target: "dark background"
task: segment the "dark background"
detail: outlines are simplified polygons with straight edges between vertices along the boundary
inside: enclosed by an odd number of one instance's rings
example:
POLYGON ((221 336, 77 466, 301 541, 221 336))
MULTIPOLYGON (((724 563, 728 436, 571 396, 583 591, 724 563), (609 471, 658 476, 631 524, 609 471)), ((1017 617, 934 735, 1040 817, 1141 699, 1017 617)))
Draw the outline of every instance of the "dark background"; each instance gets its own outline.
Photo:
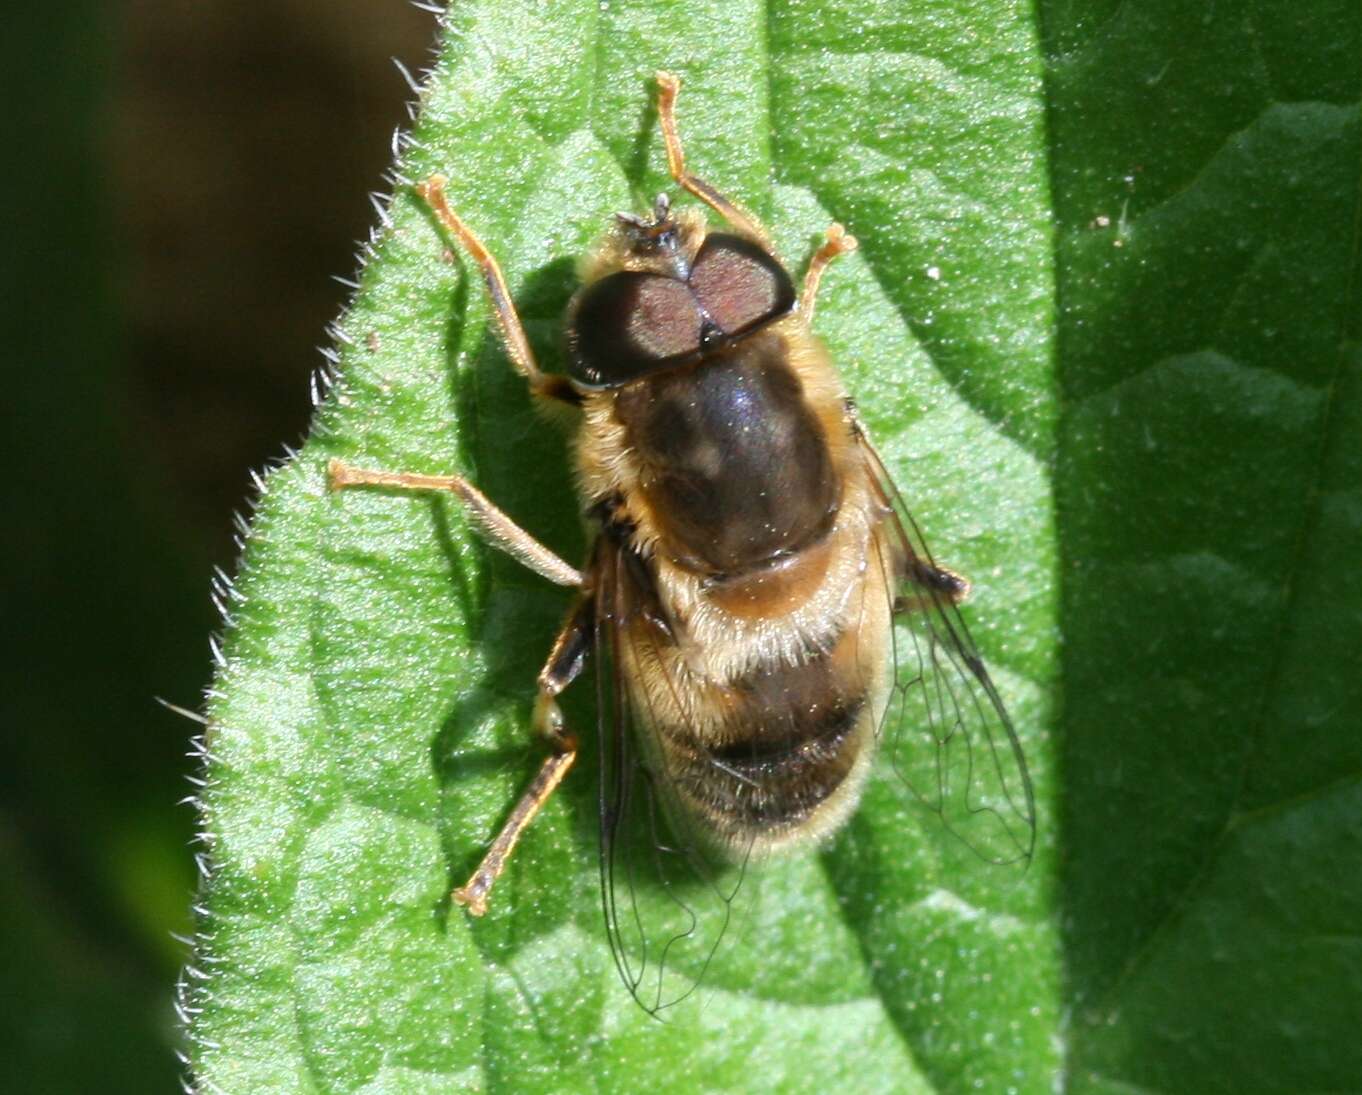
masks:
POLYGON ((332 278, 353 273, 355 248, 374 218, 366 193, 381 188, 393 129, 406 123, 410 90, 390 58, 417 73, 430 55, 436 20, 402 0, 129 0, 123 3, 18 4, 7 13, 4 130, 10 165, 3 174, 6 377, 0 619, 0 949, 0 1059, 5 1091, 178 1091, 174 984, 187 950, 171 933, 188 933, 194 884, 193 849, 191 723, 157 706, 154 697, 196 709, 210 674, 209 636, 220 623, 209 594, 213 567, 234 570, 233 514, 247 507, 251 473, 303 436, 309 415, 308 379, 348 291, 332 278))

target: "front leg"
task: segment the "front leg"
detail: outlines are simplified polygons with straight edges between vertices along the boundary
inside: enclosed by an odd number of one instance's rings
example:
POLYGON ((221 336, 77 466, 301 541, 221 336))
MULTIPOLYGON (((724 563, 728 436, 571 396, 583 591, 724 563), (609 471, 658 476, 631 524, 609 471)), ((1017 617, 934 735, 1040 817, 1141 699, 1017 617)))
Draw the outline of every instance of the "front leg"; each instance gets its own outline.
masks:
POLYGON ((502 338, 503 346, 513 365, 528 382, 532 394, 573 404, 580 404, 580 396, 565 377, 543 373, 537 363, 500 267, 495 258, 479 238, 448 205, 445 195, 446 177, 437 174, 431 176, 415 188, 437 219, 459 242, 481 271, 502 338))
POLYGON ((656 79, 659 88, 658 113, 670 173, 677 184, 712 208, 723 218, 745 235, 762 243, 768 251, 773 251, 769 235, 757 219, 735 201, 727 197, 706 181, 690 173, 686 168, 684 152, 675 116, 675 105, 680 86, 680 78, 668 72, 657 72, 656 79))

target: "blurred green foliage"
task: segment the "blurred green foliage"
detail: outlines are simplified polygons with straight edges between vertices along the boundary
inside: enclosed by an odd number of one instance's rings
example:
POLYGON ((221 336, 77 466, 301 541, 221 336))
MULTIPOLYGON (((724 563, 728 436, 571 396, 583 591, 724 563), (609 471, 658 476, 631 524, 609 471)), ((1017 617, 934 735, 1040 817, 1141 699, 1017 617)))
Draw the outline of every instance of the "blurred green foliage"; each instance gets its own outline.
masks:
POLYGON ((8 147, 24 150, 3 174, 4 206, 11 214, 3 302, 9 361, 4 485, 6 530, 0 541, 6 635, 0 675, 0 935, 7 958, 0 966, 0 1049, 8 1092, 169 1091, 176 1087, 175 1020, 169 990, 185 953, 169 934, 191 930, 186 900, 195 878, 187 853, 193 816, 183 805, 187 724, 155 706, 155 694, 193 698, 204 682, 204 633, 214 624, 193 556, 166 512, 124 462, 119 410, 120 331, 113 296, 115 263, 106 193, 96 153, 106 120, 110 56, 107 6, 81 3, 25 7, 12 13, 6 69, 15 86, 5 112, 8 147))

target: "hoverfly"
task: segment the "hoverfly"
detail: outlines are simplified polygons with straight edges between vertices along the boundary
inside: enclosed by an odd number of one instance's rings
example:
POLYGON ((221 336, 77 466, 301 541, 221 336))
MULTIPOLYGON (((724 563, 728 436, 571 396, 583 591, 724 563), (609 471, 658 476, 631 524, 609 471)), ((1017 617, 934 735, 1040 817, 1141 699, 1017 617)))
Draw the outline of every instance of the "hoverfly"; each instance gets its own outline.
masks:
POLYGON ((647 217, 623 213, 587 260, 567 318, 568 375, 541 372, 496 259, 447 203, 438 174, 416 188, 442 226, 458 241, 484 277, 506 354, 537 397, 577 408, 576 465, 582 508, 597 530, 584 567, 577 569, 531 537, 464 478, 371 471, 332 461, 329 486, 451 492, 484 538, 548 580, 578 592, 540 674, 532 724, 551 749, 471 878, 452 896, 479 916, 518 839, 575 762, 579 743, 556 700, 595 654, 600 738, 600 862, 604 915, 616 966, 633 997, 653 1015, 687 996, 701 980, 729 923, 731 905, 749 862, 832 834, 854 811, 882 736, 902 784, 991 862, 1029 861, 1035 838, 1035 803, 1025 760, 1009 717, 956 608, 969 592, 968 581, 933 561, 811 325, 819 286, 828 265, 857 244, 837 223, 811 255, 799 294, 759 221, 687 168, 674 114, 679 79, 659 72, 658 116, 671 177, 725 222, 713 230, 701 209, 675 210, 662 194, 647 217))

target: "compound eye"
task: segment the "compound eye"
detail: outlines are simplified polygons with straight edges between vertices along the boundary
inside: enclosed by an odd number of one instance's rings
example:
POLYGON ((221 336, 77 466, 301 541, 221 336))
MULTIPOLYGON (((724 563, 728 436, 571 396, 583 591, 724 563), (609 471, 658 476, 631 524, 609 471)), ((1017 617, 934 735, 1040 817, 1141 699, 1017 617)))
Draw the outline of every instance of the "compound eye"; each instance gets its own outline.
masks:
POLYGON ((624 271, 609 275, 587 288, 576 305, 569 330, 570 372, 575 380, 596 387, 614 387, 659 367, 676 364, 700 352, 703 317, 691 290, 684 282, 661 275, 624 271))
POLYGON ((773 256, 755 243, 742 237, 721 233, 710 233, 693 262, 689 282, 702 306, 727 335, 734 336, 743 334, 790 311, 795 302, 794 286, 787 272, 773 256))

